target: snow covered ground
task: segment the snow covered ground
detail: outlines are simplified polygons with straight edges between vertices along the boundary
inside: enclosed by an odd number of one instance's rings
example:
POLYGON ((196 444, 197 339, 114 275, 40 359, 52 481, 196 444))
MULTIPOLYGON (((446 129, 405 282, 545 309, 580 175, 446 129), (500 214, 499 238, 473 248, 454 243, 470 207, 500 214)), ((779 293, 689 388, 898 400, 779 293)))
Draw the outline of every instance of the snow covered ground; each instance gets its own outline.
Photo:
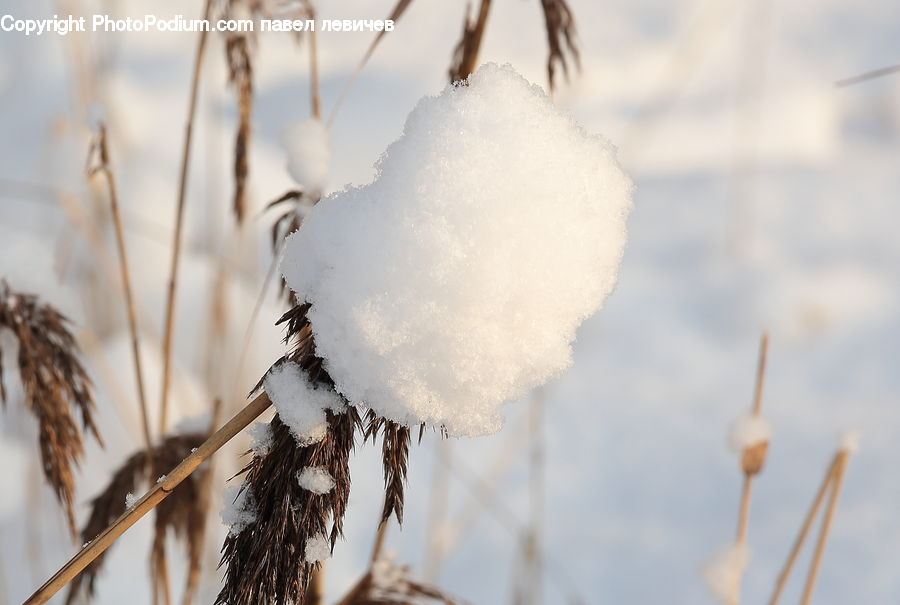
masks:
MULTIPOLYGON (((704 561, 734 535, 740 482, 737 461, 726 445, 729 425, 750 406, 757 342, 764 327, 773 337, 764 411, 774 430, 770 456, 755 491, 744 602, 764 602, 843 428, 861 429, 861 449, 852 461, 815 603, 895 604, 900 593, 900 535, 897 431, 900 427, 900 255, 897 152, 900 145, 899 76, 836 89, 834 80, 897 62, 900 6, 879 0, 802 2, 570 0, 580 27, 583 73, 556 95, 585 127, 619 144, 623 166, 637 185, 619 284, 601 311, 579 329, 573 368, 544 390, 547 484, 544 528, 547 562, 545 603, 566 603, 561 577, 592 603, 710 603, 699 572, 704 561)), ((83 194, 88 117, 101 115, 109 122, 139 300, 151 346, 159 332, 193 39, 188 33, 26 38, 2 32, 0 40, 0 272, 24 280, 100 330, 100 341, 87 352, 98 387, 107 450, 90 449, 78 487, 82 503, 102 487, 109 469, 140 443, 137 418, 113 411, 135 409, 120 300, 78 300, 80 280, 95 261, 89 242, 73 236, 53 190, 83 194), (102 58, 101 77, 94 83, 73 75, 72 59, 80 54, 102 58), (64 289, 54 283, 54 268, 67 267, 64 289), (83 109, 82 97, 100 99, 83 109)), ((224 265, 232 276, 226 342, 238 347, 266 266, 268 219, 257 219, 222 262, 221 245, 230 237, 231 153, 235 110, 218 39, 209 48, 188 205, 188 238, 177 346, 179 418, 204 409, 216 377, 207 374, 209 292, 224 265)), ((328 189, 371 181, 373 165, 419 98, 442 89, 465 3, 417 0, 377 52, 335 118, 328 189)), ((12 403, 0 417, 5 472, 0 489, 0 601, 19 602, 72 554, 50 492, 35 496, 22 478, 34 473, 31 420, 12 403)), ((527 452, 520 450, 489 507, 461 539, 440 573, 441 586, 474 603, 501 603, 510 596, 518 536, 511 532, 529 518, 527 452)), ((292 186, 280 141, 285 124, 309 116, 307 58, 287 36, 274 34, 259 40, 250 199, 255 211, 292 186)), ((355 463, 347 535, 328 567, 328 591, 335 596, 364 569, 379 507, 381 472, 374 448, 366 446, 355 463)), ((544 82, 545 45, 538 1, 495 0, 481 60, 511 63, 531 81, 544 82)), ((487 476, 492 463, 527 426, 528 405, 509 406, 506 427, 497 436, 452 441, 455 470, 449 478, 449 520, 464 516, 472 501, 470 469, 487 476)), ((405 527, 388 538, 400 561, 423 567, 434 468, 434 437, 412 451, 405 527)), ((138 602, 134 585, 145 578, 149 524, 143 521, 116 546, 98 588, 98 603, 138 602)), ((320 35, 324 108, 329 111, 370 39, 362 33, 320 35)), ((240 387, 246 389, 279 354, 278 306, 271 299, 261 314, 240 387)), ((384 18, 391 0, 335 0, 320 7, 324 18, 384 18)), ((131 14, 200 13, 200 3, 98 2, 92 10, 131 14)), ((49 16, 68 3, 14 0, 4 8, 17 16, 49 16)), ((797 577, 784 602, 797 601, 797 577)))

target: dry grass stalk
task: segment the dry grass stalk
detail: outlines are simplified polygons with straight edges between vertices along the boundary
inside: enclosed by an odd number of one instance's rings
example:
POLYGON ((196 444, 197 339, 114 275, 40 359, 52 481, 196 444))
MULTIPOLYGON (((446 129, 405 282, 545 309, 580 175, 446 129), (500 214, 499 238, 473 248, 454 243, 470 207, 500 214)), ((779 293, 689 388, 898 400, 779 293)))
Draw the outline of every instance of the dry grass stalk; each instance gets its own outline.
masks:
MULTIPOLYGON (((174 336, 174 319, 178 276, 188 176, 190 164, 190 155, 194 121, 199 93, 202 66, 208 35, 207 29, 201 29, 194 61, 188 111, 182 155, 176 210, 175 231, 173 237, 173 246, 168 285, 164 324, 162 378, 159 430, 160 435, 166 434, 168 421, 168 398, 171 376, 172 351, 174 336)), ((203 19, 209 20, 211 12, 212 0, 206 0, 203 19)))
POLYGON ((249 172, 249 150, 252 127, 253 89, 253 71, 250 53, 250 41, 248 36, 243 34, 232 34, 227 37, 225 45, 230 83, 235 89, 238 101, 239 117, 235 146, 234 167, 235 188, 232 207, 237 221, 240 225, 244 219, 246 202, 246 183, 249 172))
POLYGON ((135 375, 145 446, 149 451, 152 445, 149 416, 146 399, 138 331, 137 310, 133 294, 128 260, 124 236, 123 222, 119 205, 116 181, 111 166, 106 127, 101 123, 94 146, 97 156, 97 165, 90 171, 93 173, 102 172, 105 178, 109 195, 119 261, 119 265, 130 335, 135 375))
POLYGON ((567 0, 541 0, 545 22, 549 51, 547 64, 548 80, 551 91, 554 89, 557 66, 562 67, 566 80, 569 76, 569 63, 566 56, 567 52, 575 63, 576 67, 580 69, 580 55, 577 42, 576 26, 574 16, 566 1, 567 0))
MULTIPOLYGON (((196 518, 189 523, 187 541, 188 547, 188 571, 182 605, 192 605, 198 591, 202 573, 202 559, 206 536, 206 526, 211 508, 213 483, 215 472, 214 459, 208 463, 208 468, 197 481, 197 500, 195 509, 196 518)), ((223 408, 221 399, 214 403, 210 432, 211 433, 220 422, 223 408)))
POLYGON ((471 5, 467 5, 467 11, 464 19, 462 36, 455 49, 449 74, 451 82, 463 81, 477 68, 477 59, 486 26, 491 3, 491 0, 482 0, 476 22, 471 20, 471 5))
MULTIPOLYGON (((318 58, 317 31, 314 29, 309 33, 310 53, 310 96, 312 117, 320 122, 322 118, 319 71, 318 58)), ((314 20, 316 15, 313 5, 307 0, 305 4, 307 8, 307 15, 309 19, 314 20)))
POLYGON ((777 605, 783 592, 801 550, 823 503, 826 495, 831 487, 839 453, 833 459, 827 470, 814 500, 804 520, 799 533, 794 542, 787 560, 779 575, 772 595, 769 601, 769 605, 777 605))
POLYGON ((827 542, 836 512, 846 473, 847 466, 851 453, 847 450, 842 450, 837 455, 832 480, 831 490, 825 512, 822 526, 805 586, 800 605, 809 605, 811 601, 820 570, 827 542))
MULTIPOLYGON (((51 306, 43 303, 35 296, 13 291, 4 279, 0 279, 0 330, 9 330, 18 342, 18 369, 28 408, 38 421, 39 441, 44 476, 65 511, 73 537, 78 535, 73 506, 75 495, 74 469, 84 454, 84 438, 72 412, 77 409, 81 416, 81 426, 103 444, 93 417, 95 407, 90 380, 79 358, 80 350, 68 326, 68 319, 51 306)), ((2 350, 0 351, 0 401, 5 407, 7 396, 3 382, 2 350)))
POLYGON ((126 531, 145 515, 168 497, 178 485, 184 481, 217 451, 270 407, 272 401, 263 393, 255 397, 252 401, 198 447, 156 483, 151 488, 143 497, 108 526, 74 556, 28 599, 24 605, 39 605, 46 602, 100 556, 126 531))
MULTIPOLYGON (((746 546, 749 527, 749 517, 754 477, 762 470, 768 450, 768 442, 763 442, 745 449, 741 457, 741 464, 744 477, 742 487, 736 542, 738 546, 746 546)), ((752 414, 758 417, 761 413, 767 363, 769 340, 768 334, 764 333, 761 337, 752 410, 752 414)), ((739 586, 730 602, 730 605, 738 605, 740 600, 740 589, 739 586)))
MULTIPOLYGON (((152 485, 164 474, 190 455, 192 450, 200 446, 208 437, 204 433, 169 436, 160 444, 150 449, 143 449, 131 455, 115 472, 106 488, 91 501, 91 513, 81 532, 81 539, 86 543, 91 543, 112 523, 126 512, 126 497, 130 494, 136 494, 143 485, 152 485)), ((200 517, 199 484, 205 475, 205 471, 191 476, 172 493, 172 497, 164 501, 156 508, 155 535, 151 557, 155 573, 160 571, 159 565, 165 557, 164 538, 168 529, 173 529, 177 535, 185 540, 189 556, 201 547, 196 542, 194 527, 200 517)), ((82 591, 89 597, 94 596, 96 579, 105 560, 102 555, 95 558, 71 584, 66 603, 74 603, 82 591)))
MULTIPOLYGON (((360 74, 384 36, 386 32, 380 31, 373 40, 342 90, 329 116, 327 123, 329 129, 333 124, 338 110, 342 105, 354 83, 358 80, 360 74)), ((399 0, 396 4, 387 19, 392 21, 397 22, 412 2, 412 0, 399 0)))
POLYGON ((393 514, 402 526, 403 518, 404 490, 407 474, 410 434, 410 428, 380 417, 370 410, 366 418, 367 424, 364 434, 364 440, 372 438, 373 444, 380 430, 383 436, 382 457, 385 486, 385 497, 380 524, 382 527, 393 514))

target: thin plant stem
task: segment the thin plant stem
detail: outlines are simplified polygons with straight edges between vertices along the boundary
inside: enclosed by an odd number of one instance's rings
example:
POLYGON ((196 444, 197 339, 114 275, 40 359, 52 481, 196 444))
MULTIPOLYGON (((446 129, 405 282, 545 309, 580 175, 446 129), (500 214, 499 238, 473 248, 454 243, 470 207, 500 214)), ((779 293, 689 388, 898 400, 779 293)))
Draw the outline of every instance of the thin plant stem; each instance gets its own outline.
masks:
MULTIPOLYGON (((341 91, 329 115, 327 122, 327 127, 331 128, 335 120, 337 113, 365 66, 386 33, 382 30, 375 37, 341 91)), ((398 21, 413 0, 398 0, 388 19, 392 21, 398 21)))
POLYGON ((789 555, 779 575, 772 595, 769 601, 769 605, 777 605, 801 550, 816 518, 832 483, 837 460, 836 454, 829 466, 813 502, 804 520, 799 533, 794 542, 789 555))
MULTIPOLYGON (((744 468, 736 538, 736 546, 741 547, 746 546, 748 539, 750 511, 754 478, 759 469, 751 470, 744 468)), ((759 349, 752 412, 753 416, 758 418, 761 414, 768 355, 769 339, 768 335, 765 331, 761 337, 759 349)), ((734 594, 729 600, 729 605, 740 605, 740 585, 742 578, 738 577, 738 587, 734 594)))
POLYGON ((158 526, 155 528, 156 536, 154 543, 154 548, 151 554, 154 578, 153 591, 153 601, 154 605, 162 604, 167 605, 172 605, 171 583, 170 581, 168 561, 165 548, 166 528, 158 526))
POLYGON ((742 493, 739 510, 739 516, 736 540, 737 544, 741 545, 746 544, 748 535, 749 518, 749 514, 752 495, 753 477, 745 474, 742 486, 742 493))
POLYGON ((384 547, 385 540, 388 526, 388 519, 381 521, 378 527, 370 559, 370 567, 379 560, 384 547))
POLYGON ((762 400, 765 383, 765 377, 768 358, 769 336, 767 332, 764 332, 761 338, 759 352, 753 407, 753 413, 756 417, 760 415, 762 406, 762 400))
MULTIPOLYGON (((206 512, 198 530, 199 536, 197 542, 202 545, 206 536, 206 526, 208 521, 211 504, 215 470, 215 460, 211 460, 208 469, 202 477, 199 487, 198 494, 200 508, 206 512)), ((192 605, 199 587, 202 570, 202 548, 197 557, 190 560, 185 589, 182 602, 183 605, 192 605)), ((223 407, 221 399, 217 399, 214 403, 210 432, 211 433, 219 423, 221 418, 223 407)))
POLYGON ((845 477, 847 464, 851 453, 845 449, 838 453, 834 469, 830 495, 826 507, 822 527, 816 547, 801 601, 801 605, 809 605, 818 577, 827 542, 834 519, 845 477))
POLYGON ((202 444, 177 466, 165 476, 164 480, 156 484, 136 503, 74 556, 26 601, 23 605, 39 605, 46 602, 71 581, 95 559, 104 552, 126 531, 145 515, 152 510, 205 461, 271 406, 271 401, 265 393, 261 393, 202 444))
MULTIPOLYGON (((317 34, 314 28, 309 34, 310 52, 310 91, 311 111, 312 115, 316 120, 321 121, 322 117, 320 87, 317 44, 317 34)), ((310 18, 315 19, 315 12, 311 10, 310 18)))
MULTIPOLYGON (((194 122, 198 98, 202 64, 209 32, 204 28, 200 33, 194 63, 188 111, 182 155, 176 211, 175 229, 165 312, 164 328, 162 381, 159 426, 159 435, 165 435, 168 422, 168 395, 171 378, 171 362, 174 333, 174 319, 179 265, 188 175, 190 164, 190 154, 194 122)), ((212 0, 205 0, 204 17, 208 22, 211 11, 212 0)))
POLYGON ((144 438, 148 456, 148 464, 152 464, 149 458, 152 452, 152 441, 143 375, 137 317, 137 311, 133 294, 131 276, 126 249, 123 224, 119 203, 116 181, 110 162, 106 126, 101 124, 97 146, 100 157, 99 170, 104 174, 108 190, 114 229, 115 233, 121 278, 131 340, 134 370, 144 438))

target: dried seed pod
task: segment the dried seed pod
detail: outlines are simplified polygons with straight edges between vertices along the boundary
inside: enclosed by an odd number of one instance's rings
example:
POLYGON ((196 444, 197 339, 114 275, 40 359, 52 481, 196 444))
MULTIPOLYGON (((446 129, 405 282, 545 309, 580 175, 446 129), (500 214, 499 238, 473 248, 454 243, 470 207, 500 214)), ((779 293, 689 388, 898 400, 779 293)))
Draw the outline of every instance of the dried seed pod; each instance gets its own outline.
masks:
POLYGON ((566 52, 571 56, 578 68, 580 68, 580 55, 578 47, 575 21, 573 13, 565 0, 541 0, 546 29, 549 51, 547 65, 549 86, 553 91, 557 66, 562 67, 565 76, 568 80, 569 70, 566 52))
MULTIPOLYGON (((38 421, 40 452, 45 478, 65 510, 73 537, 78 534, 73 507, 75 492, 74 468, 84 455, 84 442, 82 430, 89 432, 103 445, 93 417, 95 406, 91 382, 80 360, 80 351, 76 341, 68 327, 69 320, 53 307, 41 302, 36 296, 13 291, 5 280, 0 279, 0 329, 9 330, 18 342, 18 368, 28 407, 38 421), (76 408, 81 416, 81 430, 73 417, 76 408)), ((0 400, 5 406, 8 393, 0 386, 0 400)), ((2 359, 0 355, 0 385, 3 377, 2 359)))
POLYGON ((741 458, 741 466, 742 470, 746 475, 751 476, 755 475, 761 472, 765 463, 769 447, 769 441, 762 441, 743 450, 741 458))

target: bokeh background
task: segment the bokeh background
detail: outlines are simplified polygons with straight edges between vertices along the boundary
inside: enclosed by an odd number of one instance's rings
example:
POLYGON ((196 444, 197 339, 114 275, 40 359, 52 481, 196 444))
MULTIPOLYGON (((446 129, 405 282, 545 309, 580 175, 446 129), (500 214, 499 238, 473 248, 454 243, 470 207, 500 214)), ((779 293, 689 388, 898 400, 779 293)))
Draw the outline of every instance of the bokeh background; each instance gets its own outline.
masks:
MULTIPOLYGON (((900 74, 836 88, 839 79, 900 62, 900 5, 882 0, 569 0, 578 24, 582 70, 557 86, 554 98, 586 127, 611 139, 638 188, 618 290, 578 334, 572 370, 542 391, 539 431, 528 423, 535 402, 512 403, 504 431, 492 437, 439 444, 432 434, 412 451, 405 525, 387 537, 399 560, 470 603, 509 603, 522 579, 523 535, 538 527, 543 561, 536 603, 711 603, 699 573, 704 560, 733 537, 740 485, 737 461, 725 446, 729 424, 750 406, 758 338, 766 328, 772 339, 764 412, 776 429, 768 465, 755 490, 744 603, 764 603, 843 428, 860 428, 863 446, 851 465, 815 603, 889 605, 900 600, 900 440, 900 236, 900 74), (535 447, 544 454, 537 500, 532 492, 535 447)), ((0 32, 0 276, 57 304, 73 317, 97 387, 106 450, 91 446, 79 477, 79 515, 115 466, 141 443, 110 225, 101 188, 83 172, 93 123, 102 118, 109 127, 144 333, 150 402, 157 402, 164 291, 195 34, 130 33, 32 37, 0 32)), ((249 193, 254 219, 238 234, 230 213, 232 152, 236 113, 221 36, 212 36, 202 84, 190 184, 176 347, 176 417, 187 420, 207 410, 213 397, 246 391, 281 352, 275 291, 265 299, 241 373, 236 372, 237 355, 270 258, 268 232, 275 214, 261 214, 264 205, 292 187, 279 139, 287 122, 309 116, 308 48, 288 34, 266 34, 254 46, 256 100, 249 193), (211 308, 225 307, 225 334, 210 335, 211 308)), ((442 89, 467 6, 463 0, 416 0, 377 50, 334 119, 329 189, 371 180, 379 153, 400 134, 404 118, 419 97, 442 89)), ((74 552, 56 503, 39 481, 33 421, 14 400, 0 416, 0 603, 19 603, 74 552)), ((327 568, 329 595, 336 598, 364 570, 380 505, 381 473, 376 449, 366 445, 356 457, 346 537, 327 568)), ((538 0, 495 0, 480 59, 511 63, 530 80, 546 86, 546 37, 538 0)), ((151 524, 144 520, 115 546, 98 588, 98 603, 149 603, 147 552, 151 524)), ((200 17, 201 1, 5 0, 1 12, 24 18, 96 13, 200 17)), ((372 33, 323 33, 318 37, 324 109, 328 114, 372 38, 372 33)), ((385 18, 393 0, 330 0, 319 5, 319 18, 385 18)), ((219 456, 222 478, 239 467, 240 443, 219 456)), ((221 528, 210 540, 208 568, 216 564, 221 528)), ((175 587, 181 587, 181 550, 173 546, 175 587)), ((202 602, 211 602, 217 579, 209 577, 202 602)), ((799 598, 799 576, 784 602, 799 598)))

